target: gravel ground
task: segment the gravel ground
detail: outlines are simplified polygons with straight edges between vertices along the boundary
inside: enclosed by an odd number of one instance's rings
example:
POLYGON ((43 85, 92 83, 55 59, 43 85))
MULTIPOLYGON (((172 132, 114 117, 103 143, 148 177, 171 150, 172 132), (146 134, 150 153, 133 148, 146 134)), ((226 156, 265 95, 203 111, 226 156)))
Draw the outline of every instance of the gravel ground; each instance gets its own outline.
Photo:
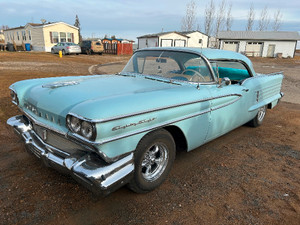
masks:
POLYGON ((40 53, 0 53, 0 192, 0 224, 175 224, 300 224, 300 130, 299 77, 300 60, 253 59, 255 69, 259 72, 285 71, 283 90, 286 94, 283 100, 276 108, 269 110, 263 125, 256 129, 243 126, 191 152, 178 152, 171 172, 165 183, 153 192, 146 194, 135 194, 125 187, 104 198, 95 196, 70 178, 42 165, 40 161, 25 151, 24 144, 18 140, 11 128, 6 125, 6 120, 19 112, 10 100, 8 86, 18 80, 51 76, 84 74, 101 72, 106 73, 119 72, 128 57, 106 56, 67 56, 60 59, 55 55, 40 53), (111 62, 116 62, 115 64, 100 66, 111 62))

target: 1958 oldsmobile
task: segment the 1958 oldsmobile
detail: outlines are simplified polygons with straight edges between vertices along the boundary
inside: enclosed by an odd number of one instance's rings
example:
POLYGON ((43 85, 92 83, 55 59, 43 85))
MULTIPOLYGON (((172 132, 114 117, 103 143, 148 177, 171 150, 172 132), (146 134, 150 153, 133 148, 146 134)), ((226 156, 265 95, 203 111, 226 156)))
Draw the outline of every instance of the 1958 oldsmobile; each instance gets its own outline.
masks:
POLYGON ((283 76, 281 72, 264 75, 255 73, 251 61, 246 57, 238 53, 213 49, 171 48, 149 48, 136 51, 121 73, 113 75, 101 75, 36 79, 17 82, 10 86, 12 99, 23 114, 10 118, 7 122, 23 139, 28 150, 36 155, 47 165, 70 174, 79 182, 97 194, 107 194, 126 184, 134 191, 140 193, 148 192, 158 187, 166 178, 171 168, 177 150, 190 151, 246 123, 254 127, 261 125, 268 109, 275 107, 283 95, 281 88, 283 76))

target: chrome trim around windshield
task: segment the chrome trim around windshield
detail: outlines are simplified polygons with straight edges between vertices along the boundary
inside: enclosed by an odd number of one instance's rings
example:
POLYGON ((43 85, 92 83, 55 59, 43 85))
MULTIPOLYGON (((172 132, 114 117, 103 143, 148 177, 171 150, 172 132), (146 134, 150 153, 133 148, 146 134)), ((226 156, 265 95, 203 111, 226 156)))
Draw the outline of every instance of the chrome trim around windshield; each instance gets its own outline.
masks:
MULTIPOLYGON (((144 48, 142 49, 137 50, 134 52, 145 51, 166 51, 181 52, 194 54, 199 56, 204 59, 210 71, 212 79, 214 80, 213 83, 218 83, 217 77, 216 76, 212 68, 209 60, 202 54, 196 51, 194 51, 190 49, 158 49, 160 48, 155 49, 149 48, 150 49, 144 48)), ((187 83, 196 84, 201 84, 212 83, 210 82, 189 82, 187 83)), ((178 81, 181 82, 183 81, 178 81)))

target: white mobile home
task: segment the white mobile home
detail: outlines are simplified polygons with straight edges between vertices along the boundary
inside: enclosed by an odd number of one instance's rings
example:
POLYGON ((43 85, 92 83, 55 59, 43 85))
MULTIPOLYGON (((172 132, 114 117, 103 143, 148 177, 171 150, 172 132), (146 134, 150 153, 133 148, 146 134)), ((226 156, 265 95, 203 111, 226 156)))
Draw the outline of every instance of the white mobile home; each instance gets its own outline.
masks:
POLYGON ((79 35, 78 28, 74 26, 67 24, 63 22, 57 22, 53 23, 49 23, 41 24, 29 23, 24 26, 4 30, 5 44, 10 44, 8 43, 14 44, 18 46, 25 44, 29 44, 32 46, 32 50, 38 51, 42 51, 51 52, 51 47, 60 42, 73 42, 77 44, 79 41, 79 35))

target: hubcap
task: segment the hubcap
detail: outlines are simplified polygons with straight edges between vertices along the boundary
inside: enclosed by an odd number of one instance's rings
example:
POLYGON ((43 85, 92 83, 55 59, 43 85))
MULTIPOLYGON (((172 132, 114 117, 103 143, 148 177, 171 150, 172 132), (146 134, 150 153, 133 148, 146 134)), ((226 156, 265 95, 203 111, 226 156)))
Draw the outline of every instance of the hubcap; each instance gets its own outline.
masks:
POLYGON ((167 165, 168 161, 168 152, 166 146, 162 144, 156 144, 152 146, 151 146, 148 150, 144 155, 144 157, 142 161, 142 174, 143 178, 149 181, 151 181, 155 180, 161 176, 161 175, 164 171, 167 165))
POLYGON ((257 117, 260 122, 264 119, 266 108, 264 105, 263 107, 259 108, 258 113, 258 117, 257 117))

